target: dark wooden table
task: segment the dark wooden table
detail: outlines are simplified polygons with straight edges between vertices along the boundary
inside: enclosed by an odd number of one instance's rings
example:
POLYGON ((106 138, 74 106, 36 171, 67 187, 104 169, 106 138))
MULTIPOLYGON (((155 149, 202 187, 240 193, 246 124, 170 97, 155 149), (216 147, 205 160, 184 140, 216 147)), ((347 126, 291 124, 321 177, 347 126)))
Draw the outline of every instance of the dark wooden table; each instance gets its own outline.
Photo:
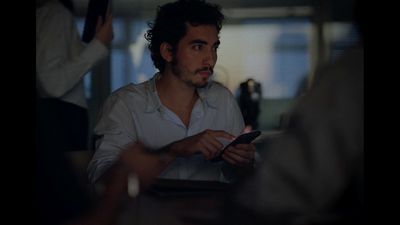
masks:
POLYGON ((118 225, 183 225, 212 224, 218 221, 220 214, 219 210, 222 206, 225 194, 229 188, 228 185, 217 183, 211 183, 210 187, 206 188, 207 182, 203 182, 200 186, 193 186, 193 183, 182 182, 180 188, 178 183, 174 183, 170 185, 166 183, 160 186, 156 186, 142 193, 134 199, 128 200, 126 205, 121 212, 118 225))

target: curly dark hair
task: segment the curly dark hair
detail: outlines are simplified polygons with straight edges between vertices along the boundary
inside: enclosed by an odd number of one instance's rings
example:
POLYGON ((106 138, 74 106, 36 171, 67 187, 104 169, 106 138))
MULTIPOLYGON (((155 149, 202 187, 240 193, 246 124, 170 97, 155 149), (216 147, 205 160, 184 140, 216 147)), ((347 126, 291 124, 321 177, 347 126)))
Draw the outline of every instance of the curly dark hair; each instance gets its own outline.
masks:
POLYGON ((221 11, 221 6, 214 4, 205 2, 205 0, 178 0, 178 1, 159 6, 158 5, 156 18, 153 23, 148 24, 150 28, 144 36, 149 43, 148 49, 149 48, 154 65, 161 73, 164 71, 166 62, 162 57, 160 51, 160 45, 164 42, 170 43, 174 55, 176 51, 176 46, 181 38, 186 34, 186 22, 194 26, 203 25, 214 25, 217 29, 218 33, 221 29, 222 23, 225 18, 221 11))

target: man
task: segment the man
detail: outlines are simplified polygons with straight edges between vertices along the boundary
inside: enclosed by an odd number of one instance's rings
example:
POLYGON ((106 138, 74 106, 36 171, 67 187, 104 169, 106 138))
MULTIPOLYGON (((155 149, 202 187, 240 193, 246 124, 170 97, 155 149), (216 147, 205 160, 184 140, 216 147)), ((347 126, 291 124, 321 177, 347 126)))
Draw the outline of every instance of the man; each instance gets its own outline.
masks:
MULTIPOLYGON (((217 49, 220 43, 218 35, 224 18, 219 6, 199 0, 192 1, 181 0, 159 7, 155 21, 151 26, 146 35, 154 64, 159 71, 152 79, 138 85, 130 84, 113 93, 106 101, 95 129, 95 133, 101 137, 96 143, 97 148, 88 168, 89 178, 93 183, 108 176, 115 167, 122 166, 116 159, 122 150, 126 149, 126 145, 133 142, 143 144, 148 152, 162 152, 159 156, 159 162, 154 170, 161 172, 160 178, 199 180, 230 181, 234 178, 238 168, 249 168, 252 164, 255 152, 255 145, 245 144, 231 147, 224 153, 222 161, 216 163, 208 161, 217 155, 222 148, 224 143, 230 141, 243 130, 244 124, 240 110, 233 96, 228 89, 214 82, 208 82, 217 60, 217 49)), ((124 165, 129 167, 139 165, 124 165)))

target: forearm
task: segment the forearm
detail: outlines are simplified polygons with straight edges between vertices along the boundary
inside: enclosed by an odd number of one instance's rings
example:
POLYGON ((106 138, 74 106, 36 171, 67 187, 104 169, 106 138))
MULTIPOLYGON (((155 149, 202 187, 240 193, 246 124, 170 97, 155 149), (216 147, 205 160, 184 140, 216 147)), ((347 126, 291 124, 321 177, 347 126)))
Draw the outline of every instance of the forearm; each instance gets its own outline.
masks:
POLYGON ((122 193, 125 189, 126 178, 129 172, 127 168, 122 164, 118 161, 109 168, 96 180, 95 185, 96 191, 98 194, 110 196, 113 192, 118 193, 122 193), (112 190, 111 192, 109 191, 112 190))
POLYGON ((113 184, 122 184, 121 179, 126 183, 127 178, 129 174, 135 174, 138 178, 140 182, 140 186, 145 188, 151 184, 154 180, 177 156, 171 151, 171 144, 159 149, 158 151, 149 151, 140 143, 135 142, 130 145, 121 153, 116 161, 97 179, 96 184, 97 189, 101 192, 108 186, 114 187, 114 191, 121 192, 121 188, 126 188, 126 185, 122 185, 119 189, 115 189, 117 187, 113 184))
POLYGON ((121 154, 117 162, 110 169, 101 179, 106 181, 112 179, 111 176, 119 171, 123 171, 127 174, 131 173, 136 175, 139 179, 141 188, 147 188, 158 176, 171 162, 175 160, 176 155, 172 153, 170 149, 170 145, 165 146, 157 151, 150 151, 144 146, 140 143, 136 142, 126 148, 121 154))
POLYGON ((61 97, 79 83, 85 74, 99 61, 107 55, 108 51, 106 47, 96 40, 88 45, 79 55, 70 58, 62 53, 58 53, 50 54, 44 53, 41 55, 37 55, 37 75, 36 77, 38 86, 43 97, 61 97))
POLYGON ((173 142, 161 148, 157 151, 156 151, 160 160, 164 167, 167 167, 171 162, 175 160, 177 156, 176 151, 177 153, 177 147, 176 142, 173 142))

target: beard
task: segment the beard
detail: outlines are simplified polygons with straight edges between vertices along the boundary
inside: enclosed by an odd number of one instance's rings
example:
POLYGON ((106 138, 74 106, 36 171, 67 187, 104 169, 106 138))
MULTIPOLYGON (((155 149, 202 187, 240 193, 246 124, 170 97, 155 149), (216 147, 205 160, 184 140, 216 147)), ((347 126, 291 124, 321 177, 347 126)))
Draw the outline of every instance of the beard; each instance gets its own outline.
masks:
POLYGON ((173 74, 181 79, 187 84, 191 86, 193 86, 197 88, 203 88, 207 86, 208 82, 209 79, 213 73, 213 68, 211 67, 204 67, 197 69, 193 72, 186 70, 183 68, 178 66, 178 63, 175 57, 174 56, 172 63, 172 70, 173 74), (197 73, 203 72, 204 71, 210 72, 210 74, 209 78, 204 78, 205 79, 207 79, 203 82, 194 82, 190 79, 186 79, 185 81, 185 77, 192 77, 196 76, 197 73))

